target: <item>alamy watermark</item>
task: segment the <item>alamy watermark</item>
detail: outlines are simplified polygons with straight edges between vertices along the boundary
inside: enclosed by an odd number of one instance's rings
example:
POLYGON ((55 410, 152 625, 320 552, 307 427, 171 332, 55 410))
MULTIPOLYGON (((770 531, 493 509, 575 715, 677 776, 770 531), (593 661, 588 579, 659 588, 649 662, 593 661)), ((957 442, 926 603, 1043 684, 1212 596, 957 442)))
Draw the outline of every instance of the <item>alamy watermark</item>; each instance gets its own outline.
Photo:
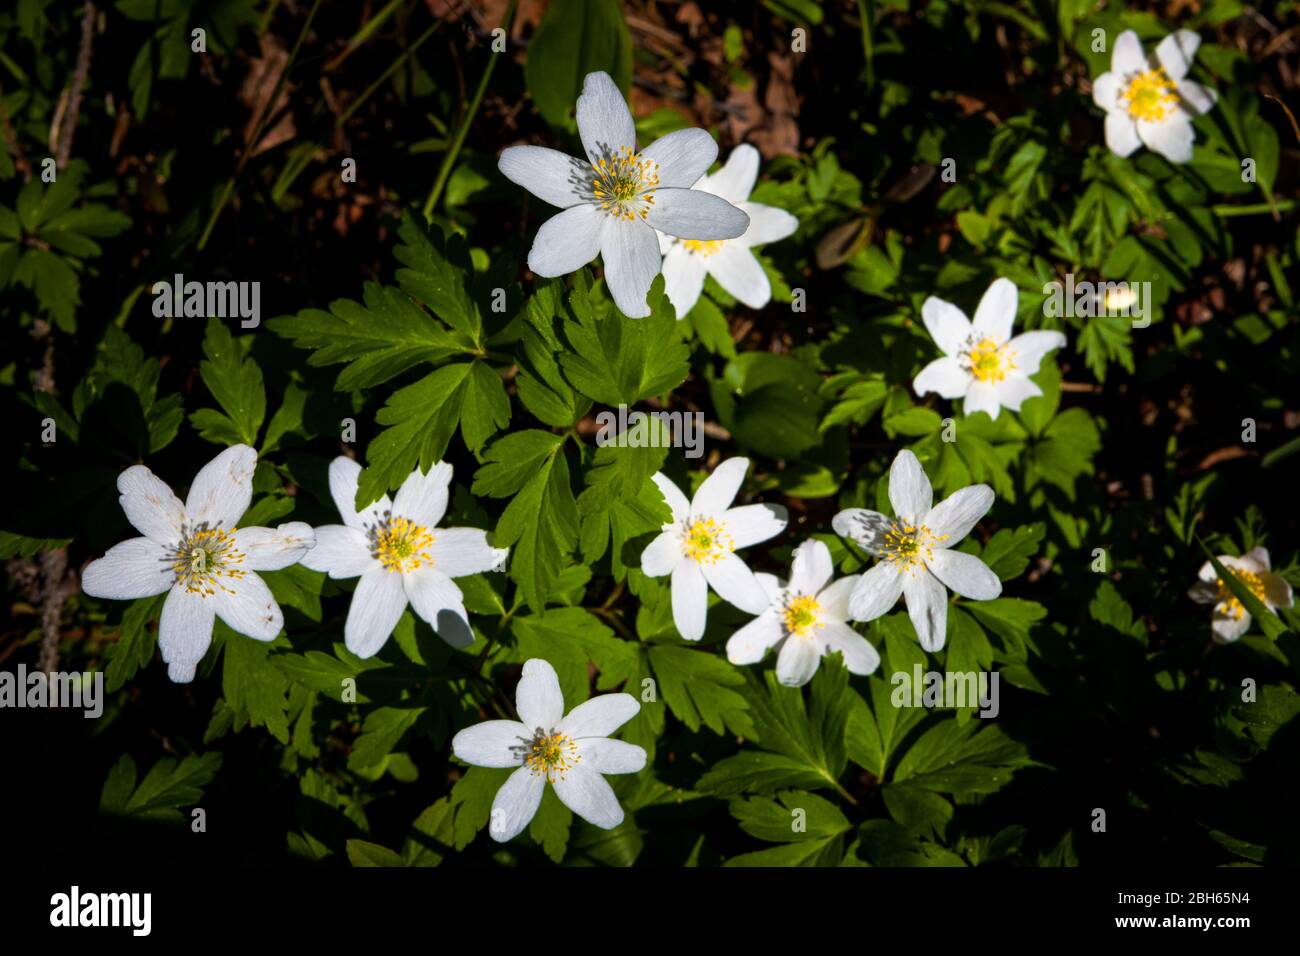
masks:
POLYGON ((25 664, 19 664, 16 672, 0 671, 0 708, 66 708, 83 710, 86 718, 97 718, 102 715, 104 699, 103 685, 104 677, 102 670, 90 673, 76 672, 53 672, 48 675, 42 670, 34 670, 29 675, 25 664))
POLYGON ((51 896, 50 924, 54 927, 130 927, 134 936, 148 936, 151 931, 151 892, 116 893, 82 893, 77 885, 72 885, 69 893, 57 893, 51 896))
POLYGON ((1151 281, 1106 281, 1094 282, 1087 280, 1076 282, 1073 273, 1067 273, 1064 285, 1056 279, 1043 285, 1043 294, 1048 297, 1044 303, 1044 315, 1051 317, 1124 317, 1133 319, 1131 328, 1145 328, 1150 325, 1151 281))
POLYGON ((241 328, 252 329, 260 325, 260 281, 186 282, 182 274, 177 273, 171 283, 165 280, 155 282, 150 291, 154 295, 153 314, 159 318, 218 318, 239 317, 241 328))
POLYGON ((598 446, 614 445, 620 447, 664 447, 683 448, 685 458, 700 458, 703 452, 704 417, 702 412, 662 411, 644 412, 630 409, 625 405, 619 405, 617 411, 605 410, 595 416, 599 428, 595 438, 598 446))
POLYGON ((892 686, 891 703, 894 707, 957 708, 973 708, 979 706, 978 716, 982 718, 995 718, 1000 711, 999 696, 1000 674, 981 671, 923 672, 920 664, 915 664, 911 672, 897 671, 891 677, 892 686))

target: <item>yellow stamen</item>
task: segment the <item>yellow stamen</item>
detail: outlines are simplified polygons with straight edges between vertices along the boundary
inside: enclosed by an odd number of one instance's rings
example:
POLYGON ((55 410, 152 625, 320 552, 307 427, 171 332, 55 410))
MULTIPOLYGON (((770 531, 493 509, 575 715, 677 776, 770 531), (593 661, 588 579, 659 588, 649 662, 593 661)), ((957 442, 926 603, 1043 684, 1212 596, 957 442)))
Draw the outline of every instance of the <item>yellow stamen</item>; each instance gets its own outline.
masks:
POLYGON ((1135 120, 1158 122, 1164 119, 1178 106, 1177 88, 1162 66, 1154 69, 1141 72, 1132 78, 1120 96, 1130 116, 1135 120))
POLYGON ((683 240, 683 244, 687 250, 707 258, 717 253, 723 247, 723 240, 699 240, 690 239, 683 240))
POLYGON ((708 517, 697 519, 686 526, 681 539, 683 554, 699 563, 715 563, 726 554, 734 551, 734 543, 724 524, 708 517))
MULTIPOLYGON (((1224 615, 1240 620, 1246 612, 1241 602, 1229 588, 1226 582, 1221 578, 1216 580, 1219 606, 1224 615)), ((1248 570, 1240 569, 1229 569, 1230 573, 1239 581, 1244 584, 1262 602, 1265 598, 1265 585, 1261 576, 1248 570)))
POLYGON ((191 594, 197 594, 205 598, 214 595, 218 589, 228 593, 234 592, 225 582, 239 580, 247 573, 239 567, 247 556, 236 548, 234 539, 235 529, 211 528, 204 524, 184 532, 181 540, 170 553, 167 559, 178 584, 191 594))
POLYGON ((581 758, 575 741, 567 735, 552 730, 548 732, 538 728, 532 740, 523 737, 524 745, 516 750, 524 754, 524 763, 535 776, 545 776, 549 782, 554 783, 556 779, 564 780, 568 771, 579 762, 581 758))
POLYGON ((999 345, 991 339, 985 337, 971 343, 960 357, 964 365, 974 378, 981 382, 1002 382, 1008 372, 1016 368, 1013 354, 1006 345, 999 345))
POLYGON ((824 624, 820 619, 820 606, 813 596, 797 596, 787 601, 782 614, 784 629, 787 634, 803 637, 810 636, 813 628, 823 628, 824 624))
POLYGON ((414 571, 427 563, 432 565, 432 559, 427 550, 436 539, 430 530, 403 517, 386 513, 382 521, 368 530, 371 553, 387 570, 404 573, 414 571))
POLYGON ((911 574, 915 574, 919 566, 933 558, 933 550, 935 546, 951 537, 951 535, 935 536, 926 525, 915 526, 905 523, 896 522, 890 529, 885 532, 879 554, 883 559, 891 561, 902 571, 911 574))
POLYGON ((609 157, 602 157, 594 164, 591 185, 592 194, 601 209, 617 218, 632 221, 639 217, 644 220, 655 202, 653 190, 659 185, 659 163, 643 158, 624 145, 621 150, 609 157))

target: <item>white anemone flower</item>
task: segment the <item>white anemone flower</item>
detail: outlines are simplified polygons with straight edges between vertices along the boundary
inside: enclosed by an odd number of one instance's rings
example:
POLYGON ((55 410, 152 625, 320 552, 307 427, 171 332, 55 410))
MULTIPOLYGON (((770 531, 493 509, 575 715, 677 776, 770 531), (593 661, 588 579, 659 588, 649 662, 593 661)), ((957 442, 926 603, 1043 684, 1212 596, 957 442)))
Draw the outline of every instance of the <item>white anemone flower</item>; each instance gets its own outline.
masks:
POLYGON ((223 450, 197 473, 184 503, 145 466, 130 466, 117 480, 121 504, 130 523, 144 536, 123 541, 86 567, 82 577, 82 591, 94 597, 126 601, 166 593, 159 624, 158 644, 172 682, 192 682, 197 666, 210 646, 215 617, 220 617, 233 631, 266 642, 274 640, 283 626, 282 612, 265 581, 254 572, 282 569, 299 561, 314 543, 312 528, 299 521, 275 527, 236 527, 252 500, 252 480, 257 458, 254 448, 240 444, 223 450))
POLYGON ((769 648, 778 647, 776 673, 780 683, 789 686, 802 686, 812 679, 824 655, 839 651, 850 673, 865 675, 872 673, 880 663, 880 655, 868 641, 849 626, 849 600, 861 576, 847 576, 831 583, 834 569, 829 549, 822 541, 811 539, 795 550, 789 583, 784 585, 773 575, 761 573, 755 575, 767 593, 770 604, 759 616, 736 632, 727 642, 726 649, 729 662, 739 665, 759 663, 769 648))
POLYGON ((696 191, 710 193, 730 202, 749 216, 749 228, 738 238, 712 240, 676 239, 661 232, 659 236, 660 250, 665 256, 663 267, 667 294, 679 319, 690 312, 700 297, 706 274, 710 275, 731 295, 750 308, 761 309, 771 300, 771 287, 766 272, 751 251, 753 247, 786 238, 797 229, 798 219, 785 210, 747 201, 758 176, 759 151, 749 144, 742 144, 732 151, 726 163, 718 172, 704 177, 693 187, 696 191))
POLYGON ((836 534, 853 540, 880 561, 861 576, 848 604, 854 620, 869 621, 889 612, 902 594, 922 648, 933 653, 945 645, 949 589, 971 600, 990 600, 1001 595, 1001 580, 980 558, 951 548, 965 538, 994 502, 993 489, 983 484, 962 488, 934 507, 932 487, 917 457, 909 449, 898 453, 890 469, 888 496, 896 516, 892 518, 867 509, 848 509, 837 514, 832 521, 836 534))
POLYGON ((653 578, 671 574, 671 597, 674 622, 681 636, 688 641, 700 641, 706 627, 709 586, 725 601, 751 614, 759 614, 769 606, 768 595, 746 563, 734 551, 770 539, 784 530, 789 515, 783 506, 763 503, 731 508, 750 464, 747 458, 735 457, 721 463, 703 483, 689 502, 681 490, 661 472, 652 476, 672 511, 672 521, 662 526, 661 532, 644 550, 641 557, 642 572, 653 578))
MULTIPOLYGON (((1213 641, 1222 644, 1235 642, 1249 630, 1252 617, 1225 582, 1219 578, 1212 564, 1208 560, 1200 569, 1197 583, 1189 590, 1189 596, 1199 604, 1214 604, 1211 628, 1213 641)), ((1271 571, 1269 552, 1264 547, 1256 547, 1241 557, 1218 555, 1219 562, 1257 597, 1269 611, 1293 607, 1293 592, 1289 582, 1271 571)))
POLYGON ((482 529, 436 527, 446 512, 453 467, 440 461, 426 474, 417 469, 406 478, 393 500, 386 495, 358 512, 355 505, 360 464, 340 455, 329 467, 329 490, 345 524, 316 528, 316 545, 301 563, 334 579, 360 578, 351 602, 345 625, 345 646, 358 657, 369 658, 381 649, 408 605, 453 647, 468 647, 474 640, 460 590, 452 579, 498 568, 508 551, 490 546, 482 529))
POLYGON ((673 131, 637 153, 633 119, 619 89, 606 72, 588 73, 576 109, 577 127, 588 159, 584 161, 544 147, 515 145, 502 151, 498 167, 506 177, 562 211, 541 225, 528 256, 528 269, 543 277, 561 276, 580 269, 600 254, 603 258, 607 285, 618 308, 628 317, 648 316, 647 293, 662 264, 655 229, 686 239, 719 240, 742 236, 749 224, 746 214, 717 196, 691 189, 717 157, 717 144, 706 131, 696 128, 673 131))
POLYGON ((622 824, 625 814, 604 774, 636 773, 645 767, 647 756, 644 748, 609 736, 639 712, 639 702, 626 692, 593 697, 564 715, 564 700, 554 668, 544 659, 527 660, 515 694, 519 720, 489 720, 459 731, 451 741, 454 755, 468 764, 490 768, 517 768, 499 789, 493 801, 488 832, 498 842, 510 841, 528 825, 539 807, 547 781, 554 786, 557 797, 578 816, 596 826, 609 830, 622 824))
POLYGON ((1149 61, 1135 32, 1129 29, 1120 34, 1113 47, 1110 71, 1101 74, 1093 82, 1093 101, 1106 112, 1105 140, 1112 153, 1126 158, 1144 144, 1173 163, 1186 163, 1192 159, 1194 136, 1192 117, 1208 112, 1217 102, 1217 91, 1186 78, 1200 43, 1200 36, 1190 30, 1179 30, 1166 36, 1156 47, 1154 61, 1149 61))
POLYGON ((973 322, 956 306, 931 295, 922 305, 923 323, 945 356, 929 363, 914 379, 913 388, 919 396, 932 391, 947 399, 964 398, 964 413, 967 417, 981 410, 996 420, 1002 406, 1018 412, 1026 399, 1042 395, 1042 390, 1031 379, 1046 354, 1067 344, 1062 332, 1040 330, 1011 335, 1017 309, 1018 289, 1009 279, 999 278, 990 285, 977 307, 973 322))

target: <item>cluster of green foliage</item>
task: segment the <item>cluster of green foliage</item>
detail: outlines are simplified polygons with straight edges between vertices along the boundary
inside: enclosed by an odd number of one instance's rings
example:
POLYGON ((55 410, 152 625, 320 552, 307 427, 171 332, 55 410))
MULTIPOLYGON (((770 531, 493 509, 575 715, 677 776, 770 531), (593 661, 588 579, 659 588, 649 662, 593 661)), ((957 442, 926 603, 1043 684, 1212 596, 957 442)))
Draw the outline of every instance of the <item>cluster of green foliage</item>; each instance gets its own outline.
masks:
MULTIPOLYGON (((752 200, 792 211, 799 232, 760 253, 775 301, 753 314, 710 279, 698 306, 678 322, 657 278, 646 319, 617 311, 594 266, 561 280, 520 279, 538 211, 520 228, 522 194, 494 171, 495 152, 522 137, 478 110, 484 89, 517 107, 527 139, 576 150, 571 106, 588 70, 607 70, 624 89, 652 65, 613 0, 553 2, 522 53, 492 54, 489 35, 450 58, 408 52, 425 27, 421 4, 374 24, 318 23, 309 47, 385 45, 355 86, 385 72, 366 108, 339 121, 299 109, 300 140, 254 157, 239 180, 228 144, 249 117, 226 97, 207 119, 161 130, 215 98, 213 80, 278 28, 296 55, 301 21, 275 3, 121 0, 105 14, 123 49, 96 60, 72 162, 43 183, 39 161, 77 52, 78 10, 23 0, 0 16, 0 255, 10 491, 0 553, 15 562, 63 547, 77 566, 129 534, 114 489, 117 473, 136 461, 179 483, 227 444, 249 443, 260 455, 248 525, 337 522, 325 469, 343 451, 363 462, 358 505, 392 492, 411 471, 444 459, 456 467, 448 525, 487 528, 511 552, 508 571, 459 579, 477 641, 454 651, 408 611, 380 655, 360 661, 341 643, 352 585, 297 566, 263 575, 285 613, 285 633, 264 645, 220 625, 191 692, 166 684, 154 647, 161 597, 121 606, 75 594, 64 607, 63 667, 105 670, 110 699, 83 782, 106 820, 149 820, 185 840, 184 809, 235 810, 252 780, 283 796, 257 853, 367 865, 506 863, 742 865, 1072 865, 1081 861, 1296 862, 1300 832, 1286 800, 1300 729, 1300 615, 1275 615, 1235 584, 1257 625, 1236 645, 1211 646, 1208 611, 1185 594, 1207 557, 1269 546, 1275 570, 1300 587, 1293 422, 1300 347, 1293 283, 1300 254, 1290 124, 1260 91, 1274 74, 1226 38, 1245 18, 1234 0, 1207 2, 1177 25, 1203 34, 1197 69, 1221 94, 1215 111, 1198 119, 1195 159, 1181 168, 1146 150, 1124 160, 1108 151, 1085 82, 1109 67, 1093 38, 1135 28, 1149 45, 1175 25, 1115 3, 845 3, 767 0, 752 21, 726 9, 707 18, 724 42, 717 92, 761 83, 768 55, 794 57, 806 149, 767 161, 752 200), (596 446, 591 416, 604 407, 646 405, 706 413, 709 456, 752 459, 746 493, 790 506, 790 530, 752 553, 755 569, 785 573, 794 547, 810 534, 828 544, 840 575, 864 570, 864 558, 829 531, 836 510, 864 506, 888 512, 887 467, 902 447, 920 456, 939 496, 987 482, 998 503, 964 546, 1004 581, 1002 598, 951 605, 945 649, 924 653, 902 608, 861 628, 883 658, 877 673, 856 678, 831 656, 806 688, 780 687, 770 665, 733 667, 721 646, 750 617, 716 602, 703 642, 682 642, 673 626, 668 582, 640 572, 640 551, 670 515, 649 476, 661 470, 689 492, 709 471, 668 448, 596 446), (569 703, 621 688, 644 702, 621 736, 648 750, 647 770, 612 782, 628 819, 612 832, 575 820, 550 790, 525 836, 500 847, 483 834, 503 772, 457 765, 448 745, 457 729, 510 711, 520 664, 536 656, 552 662, 569 703), (1018 328, 1060 328, 1070 343, 1034 377, 1044 394, 993 419, 912 391, 914 375, 937 354, 919 319, 931 294, 967 309, 998 275, 1020 287, 1018 328), (154 319, 147 289, 174 272, 262 281, 280 316, 247 333, 234 320, 154 319), (1066 274, 1152 283, 1150 327, 1113 317, 1048 317, 1043 288, 1066 274), (1001 713, 895 706, 891 675, 914 670, 997 672, 1001 713), (333 180, 341 157, 358 156, 362 191, 386 187, 363 243, 316 229, 335 211, 306 173, 333 180), (149 167, 114 168, 108 142, 124 109, 149 167), (821 66, 790 52, 791 31, 804 30, 821 66), (189 52, 193 29, 207 30, 208 54, 189 52), (427 116, 389 133, 386 115, 427 116), (485 82, 467 108, 457 82, 485 82), (1258 443, 1242 443, 1245 418, 1258 424, 1258 443)), ((640 143, 692 122, 673 109, 636 115, 640 143)), ((25 650, 41 639, 38 616, 14 627, 25 650)), ((315 86, 313 60, 302 58, 293 83, 315 86)))

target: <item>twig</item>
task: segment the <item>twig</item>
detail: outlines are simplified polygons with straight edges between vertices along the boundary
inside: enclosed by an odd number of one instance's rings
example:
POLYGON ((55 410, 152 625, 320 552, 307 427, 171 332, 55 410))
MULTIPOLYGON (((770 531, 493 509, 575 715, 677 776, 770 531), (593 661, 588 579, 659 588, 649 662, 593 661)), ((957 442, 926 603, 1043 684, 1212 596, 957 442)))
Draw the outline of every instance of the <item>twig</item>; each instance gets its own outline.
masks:
POLYGON ((40 551, 39 560, 42 580, 41 603, 41 622, 42 634, 39 657, 39 667, 47 676, 57 670, 59 663, 59 640, 63 605, 76 587, 67 575, 67 548, 40 551))
POLYGON ((81 29, 81 37, 76 66, 61 126, 51 130, 53 141, 51 146, 55 153, 57 169, 64 169, 68 162, 79 116, 82 96, 90 65, 96 12, 93 2, 86 2, 81 29))

